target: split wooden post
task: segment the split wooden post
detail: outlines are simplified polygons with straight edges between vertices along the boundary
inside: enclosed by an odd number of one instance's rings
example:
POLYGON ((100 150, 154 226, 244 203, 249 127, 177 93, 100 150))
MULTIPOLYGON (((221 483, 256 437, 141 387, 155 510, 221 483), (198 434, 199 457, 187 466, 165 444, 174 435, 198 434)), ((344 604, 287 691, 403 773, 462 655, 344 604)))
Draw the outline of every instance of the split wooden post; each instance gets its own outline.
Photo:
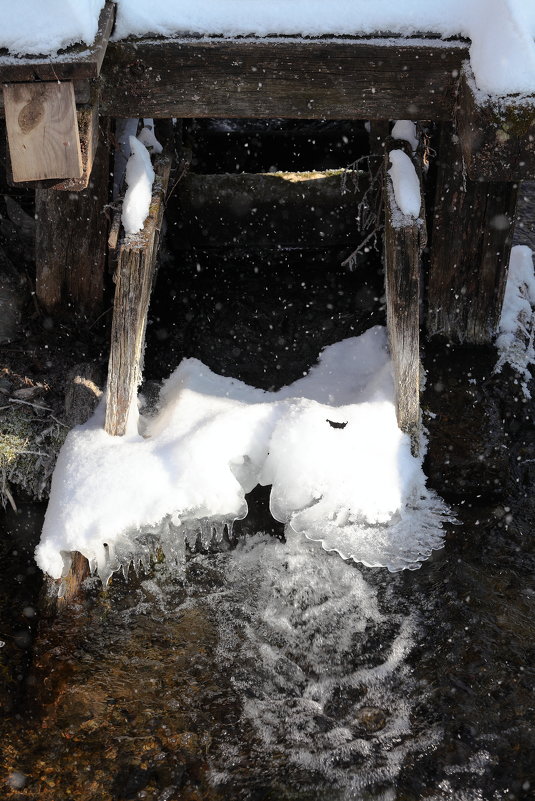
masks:
POLYGON ((155 270, 157 253, 164 210, 164 204, 172 164, 171 155, 165 154, 156 157, 154 165, 155 178, 150 209, 144 228, 139 234, 127 235, 119 247, 115 280, 116 284, 112 327, 107 389, 105 429, 111 435, 125 435, 129 411, 141 379, 143 353, 147 316, 155 270))
POLYGON ((443 124, 440 138, 430 266, 427 295, 427 332, 429 336, 439 335, 453 341, 475 344, 486 344, 492 342, 502 309, 513 231, 518 186, 513 182, 472 180, 466 174, 459 138, 452 124, 443 124))
MULTIPOLYGON (((394 373, 396 400, 396 411, 399 428, 411 435, 413 453, 417 453, 419 444, 420 409, 419 405, 420 385, 419 321, 420 295, 421 254, 427 242, 423 193, 420 214, 416 220, 402 213, 396 202, 392 181, 386 171, 385 180, 385 221, 384 254, 387 309, 387 323, 394 373)), ((385 157, 387 171, 389 163, 388 152, 385 157)), ((420 177, 422 171, 417 170, 420 177)))
POLYGON ((108 201, 109 169, 109 157, 108 126, 102 121, 101 134, 88 188, 81 191, 62 192, 40 186, 36 190, 36 212, 37 222, 36 245, 36 294, 45 311, 53 315, 61 311, 78 312, 93 315, 101 310, 103 298, 106 254, 107 220, 103 211, 108 201))

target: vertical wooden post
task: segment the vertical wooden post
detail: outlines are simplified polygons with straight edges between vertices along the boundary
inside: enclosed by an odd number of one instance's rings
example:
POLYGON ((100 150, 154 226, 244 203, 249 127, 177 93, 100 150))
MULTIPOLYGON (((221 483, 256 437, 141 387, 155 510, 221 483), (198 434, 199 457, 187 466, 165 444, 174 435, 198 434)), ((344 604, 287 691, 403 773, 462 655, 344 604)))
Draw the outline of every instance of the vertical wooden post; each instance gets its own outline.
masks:
POLYGON ((438 158, 438 170, 432 234, 431 256, 427 295, 427 331, 429 336, 440 335, 450 340, 475 344, 490 343, 495 333, 502 307, 513 233, 517 193, 517 185, 511 182, 471 180, 466 176, 459 141, 450 123, 442 126, 438 158))
POLYGON ((171 169, 171 157, 167 153, 157 157, 154 164, 155 176, 150 211, 142 231, 138 234, 127 236, 119 248, 115 280, 116 284, 112 328, 106 402, 105 430, 112 435, 125 435, 129 411, 141 379, 143 351, 148 310, 155 271, 159 237, 163 219, 164 205, 171 169))
POLYGON ((108 126, 102 124, 99 140, 88 187, 82 191, 59 191, 38 186, 36 190, 36 213, 37 223, 36 246, 36 288, 37 296, 44 309, 51 314, 67 310, 93 315, 101 310, 103 298, 106 253, 107 221, 103 210, 108 201, 109 161, 108 126))
MULTIPOLYGON (((387 324, 394 371, 396 398, 396 410, 399 428, 411 435, 413 452, 418 452, 418 436, 420 417, 419 401, 420 381, 419 329, 421 254, 427 240, 423 200, 419 218, 415 220, 403 214, 397 205, 390 176, 385 175, 385 230, 384 253, 387 308, 387 324)), ((388 153, 385 158, 388 169, 388 153)))

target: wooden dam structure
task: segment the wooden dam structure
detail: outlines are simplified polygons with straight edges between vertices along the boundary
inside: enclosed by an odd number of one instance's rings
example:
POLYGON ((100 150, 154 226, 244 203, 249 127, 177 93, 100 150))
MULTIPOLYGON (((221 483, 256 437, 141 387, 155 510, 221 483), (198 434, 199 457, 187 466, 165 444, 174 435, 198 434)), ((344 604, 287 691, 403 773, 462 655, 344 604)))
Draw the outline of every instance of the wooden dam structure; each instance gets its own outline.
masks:
POLYGON ((401 119, 433 123, 440 127, 435 200, 431 209, 422 208, 418 221, 399 216, 386 168, 384 172, 384 255, 388 326, 397 387, 397 410, 400 427, 414 435, 419 423, 420 334, 474 344, 490 343, 499 318, 505 287, 519 181, 535 177, 535 98, 481 98, 474 86, 466 41, 442 41, 431 33, 417 39, 388 37, 254 38, 192 37, 111 41, 115 5, 109 1, 102 10, 98 34, 92 48, 71 48, 54 58, 0 56, 3 101, 0 112, 5 118, 13 182, 35 186, 37 227, 36 290, 41 305, 52 315, 65 304, 97 314, 101 308, 106 258, 114 259, 116 283, 108 380, 106 429, 113 435, 124 434, 128 409, 139 382, 146 321, 164 209, 175 154, 169 146, 155 160, 156 178, 150 212, 141 235, 126 237, 121 230, 119 212, 110 223, 102 212, 109 196, 109 126, 112 119, 152 117, 157 120, 204 118, 320 120, 368 120, 371 128, 370 147, 387 165, 390 148, 405 148, 420 177, 425 173, 425 146, 414 152, 403 142, 389 137, 389 121, 401 119), (421 265, 423 248, 428 248, 425 277, 421 265))

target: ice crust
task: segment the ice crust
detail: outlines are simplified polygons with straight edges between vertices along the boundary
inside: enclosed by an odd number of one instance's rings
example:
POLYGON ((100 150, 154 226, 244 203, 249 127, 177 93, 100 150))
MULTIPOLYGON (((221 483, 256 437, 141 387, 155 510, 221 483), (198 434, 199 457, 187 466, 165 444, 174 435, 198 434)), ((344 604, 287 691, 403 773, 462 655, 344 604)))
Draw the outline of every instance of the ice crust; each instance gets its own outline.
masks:
POLYGON ((347 339, 324 349, 316 366, 297 382, 271 394, 231 378, 218 376, 196 359, 185 359, 162 386, 159 409, 153 417, 135 424, 124 437, 111 437, 103 430, 104 404, 86 424, 70 432, 58 458, 41 540, 35 555, 41 569, 58 579, 68 564, 68 552, 77 550, 86 556, 104 580, 117 568, 148 557, 153 536, 177 559, 183 551, 185 537, 198 531, 209 542, 214 526, 221 537, 223 524, 247 515, 246 493, 258 484, 272 484, 271 507, 274 517, 310 539, 321 541, 325 549, 370 566, 384 566, 393 571, 416 567, 443 543, 441 525, 447 517, 446 506, 426 486, 420 461, 411 454, 409 437, 397 429, 393 385, 385 329, 375 326, 360 337, 347 339))
POLYGON ((402 214, 415 220, 419 217, 421 205, 420 183, 413 163, 410 157, 402 150, 392 150, 389 154, 389 158, 391 165, 387 173, 391 179, 396 203, 402 214))
POLYGON ((533 252, 527 245, 517 245, 512 248, 503 306, 496 339, 499 356, 495 371, 499 372, 505 364, 509 364, 521 377, 524 395, 529 399, 531 395, 528 386, 531 376, 529 368, 535 361, 534 337, 535 279, 533 252))
POLYGON ((143 227, 149 212, 152 196, 152 188, 155 176, 148 150, 141 140, 131 135, 129 139, 131 154, 126 166, 126 180, 127 188, 123 203, 121 217, 124 230, 128 234, 138 233, 143 227))

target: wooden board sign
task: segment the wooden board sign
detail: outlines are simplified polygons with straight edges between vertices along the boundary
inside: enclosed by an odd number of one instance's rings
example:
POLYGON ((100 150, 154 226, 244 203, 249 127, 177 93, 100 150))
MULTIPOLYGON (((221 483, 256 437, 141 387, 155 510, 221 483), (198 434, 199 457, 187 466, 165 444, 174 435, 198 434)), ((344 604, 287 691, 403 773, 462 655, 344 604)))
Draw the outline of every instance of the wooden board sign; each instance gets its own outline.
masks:
POLYGON ((73 82, 55 82, 4 84, 3 91, 7 132, 14 182, 53 179, 80 178, 82 174, 82 161, 73 82))

